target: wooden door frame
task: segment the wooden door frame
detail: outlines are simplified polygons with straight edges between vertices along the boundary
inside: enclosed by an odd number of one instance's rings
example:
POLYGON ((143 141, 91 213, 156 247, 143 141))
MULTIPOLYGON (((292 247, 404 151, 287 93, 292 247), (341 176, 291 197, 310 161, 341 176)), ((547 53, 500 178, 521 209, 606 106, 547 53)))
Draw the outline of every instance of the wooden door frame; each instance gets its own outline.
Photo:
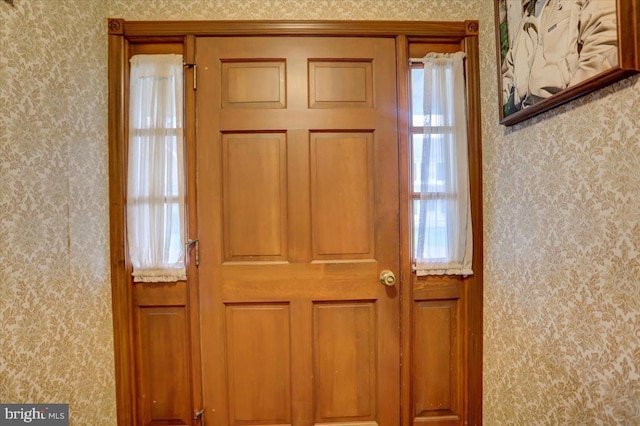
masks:
MULTIPOLYGON (((464 343, 465 420, 471 425, 482 424, 482 302, 483 298, 482 177, 478 21, 434 22, 394 21, 127 21, 111 17, 108 21, 108 65, 109 91, 108 108, 109 178, 111 270, 117 414, 119 426, 137 424, 139 420, 136 411, 137 387, 136 383, 134 298, 126 237, 126 176, 128 61, 130 49, 137 44, 181 44, 186 63, 194 62, 195 36, 262 36, 301 35, 383 37, 394 38, 396 45, 399 161, 400 239, 401 382, 402 424, 411 424, 413 417, 410 404, 405 401, 412 396, 412 316, 414 275, 411 269, 411 239, 412 229, 410 196, 409 103, 410 99, 408 74, 411 43, 458 44, 467 54, 466 78, 467 82, 468 125, 472 218, 474 229, 474 275, 465 286, 466 298, 463 304, 467 327, 464 343)), ((195 262, 187 258, 188 277, 185 304, 191 324, 189 338, 191 352, 192 410, 199 409, 202 401, 199 367, 200 362, 197 291, 197 273, 195 262)), ((195 122, 187 119, 186 129, 188 173, 194 174, 195 156, 194 150, 195 122)), ((188 188, 189 223, 195 224, 195 186, 188 188)), ((186 101, 187 117, 195 111, 194 95, 187 90, 186 101)), ((188 88, 193 83, 193 70, 184 77, 188 88)), ((192 224, 189 229, 190 238, 197 238, 197 230, 192 224)))

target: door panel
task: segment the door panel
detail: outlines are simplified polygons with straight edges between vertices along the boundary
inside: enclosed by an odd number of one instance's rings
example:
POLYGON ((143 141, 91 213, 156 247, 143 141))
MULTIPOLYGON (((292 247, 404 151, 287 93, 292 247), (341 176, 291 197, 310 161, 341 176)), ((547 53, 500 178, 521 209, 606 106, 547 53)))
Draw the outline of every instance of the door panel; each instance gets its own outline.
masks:
POLYGON ((315 133, 311 135, 311 192, 313 255, 313 260, 342 259, 373 259, 374 239, 373 136, 370 132, 334 133, 315 133), (349 234, 349 238, 341 237, 349 234))
POLYGON ((149 286, 140 283, 136 288, 134 294, 137 306, 135 312, 136 317, 135 330, 140 337, 137 342, 136 355, 136 362, 139 367, 139 377, 140 397, 138 402, 141 424, 150 425, 170 424, 179 425, 189 425, 191 417, 189 383, 190 385, 188 323, 185 301, 180 294, 184 289, 183 282, 166 292, 171 294, 161 300, 149 286))
POLYGON ((309 108, 371 108, 373 104, 373 64, 370 60, 358 61, 342 61, 338 62, 327 60, 309 60, 309 108))
POLYGON ((376 347, 375 306, 373 302, 353 302, 349 303, 314 303, 313 315, 314 323, 314 368, 316 404, 316 422, 321 423, 349 421, 375 420, 376 397, 376 366, 375 359, 376 347))
POLYGON ((397 288, 381 286, 378 277, 382 270, 399 271, 398 175, 395 40, 377 38, 281 37, 205 37, 196 39, 196 60, 198 64, 197 117, 197 208, 200 249, 199 279, 205 419, 208 425, 399 424, 399 302, 397 288))
POLYGON ((228 133, 222 135, 222 146, 223 152, 222 163, 224 191, 223 195, 224 217, 223 221, 224 231, 225 261, 255 260, 287 260, 287 236, 286 145, 286 136, 282 133, 228 133), (247 238, 247 235, 259 236, 259 238, 247 238))
POLYGON ((286 97, 285 92, 285 60, 273 61, 264 60, 244 61, 240 60, 228 61, 221 60, 221 69, 222 109, 233 108, 285 108, 286 97))
POLYGON ((460 344, 459 327, 457 323, 458 313, 458 300, 418 301, 415 305, 414 330, 414 351, 416 360, 414 372, 414 391, 415 419, 433 417, 443 420, 445 416, 449 419, 460 420, 459 396, 461 391, 459 381, 459 353, 460 344))
POLYGON ((289 325, 290 312, 288 304, 271 304, 260 303, 235 305, 230 303, 226 307, 226 321, 228 376, 230 423, 240 425, 267 422, 274 424, 291 424, 291 404, 290 334, 289 325))

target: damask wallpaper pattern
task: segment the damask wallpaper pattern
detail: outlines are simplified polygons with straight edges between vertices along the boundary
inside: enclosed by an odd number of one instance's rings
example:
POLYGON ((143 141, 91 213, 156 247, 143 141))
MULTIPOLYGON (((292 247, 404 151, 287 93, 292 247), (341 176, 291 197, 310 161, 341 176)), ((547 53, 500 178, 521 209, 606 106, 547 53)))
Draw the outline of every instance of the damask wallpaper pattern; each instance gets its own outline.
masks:
POLYGON ((640 125, 636 111, 640 111, 640 81, 633 77, 511 129, 500 129, 490 140, 485 134, 485 257, 486 261, 484 395, 487 424, 516 424, 639 425, 640 421, 640 125))
POLYGON ((3 333, 0 342, 0 401, 71 402, 72 425, 115 425, 115 408, 108 259, 107 96, 106 17, 119 17, 130 20, 333 19, 398 20, 480 20, 485 242, 484 422, 488 425, 640 424, 640 175, 640 80, 632 77, 509 129, 498 124, 492 1, 483 0, 14 0, 15 9, 0 1, 0 142, 0 279, 0 319, 3 333))
POLYGON ((114 424, 115 396, 109 258, 107 120, 107 93, 105 7, 99 2, 89 1, 17 0, 14 7, 0 1, 0 256, 0 402, 69 403, 73 425, 114 424))

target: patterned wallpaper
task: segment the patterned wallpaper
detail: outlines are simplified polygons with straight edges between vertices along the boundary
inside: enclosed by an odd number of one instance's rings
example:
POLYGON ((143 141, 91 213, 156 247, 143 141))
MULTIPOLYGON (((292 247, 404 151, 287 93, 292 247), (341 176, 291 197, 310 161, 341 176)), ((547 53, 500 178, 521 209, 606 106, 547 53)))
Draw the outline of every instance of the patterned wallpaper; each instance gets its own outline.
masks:
POLYGON ((16 0, 14 8, 0 1, 0 239, 0 402, 69 403, 72 425, 112 424, 115 413, 115 395, 109 257, 107 142, 107 89, 105 7, 93 1, 16 0))
POLYGON ((640 80, 635 76, 511 129, 493 126, 485 133, 484 185, 485 227, 485 301, 484 404, 487 424, 550 425, 640 425, 640 119, 640 80))
POLYGON ((0 401, 71 401, 72 424, 113 425, 115 412, 108 257, 108 196, 106 122, 106 16, 133 20, 252 19, 480 20, 483 135, 484 152, 485 288, 484 413, 486 425, 640 424, 640 165, 640 80, 632 77, 509 129, 498 124, 493 13, 491 0, 14 0, 15 9, 0 1, 0 68, 0 121, 2 128, 0 151, 1 319, 3 332, 0 342, 0 401))

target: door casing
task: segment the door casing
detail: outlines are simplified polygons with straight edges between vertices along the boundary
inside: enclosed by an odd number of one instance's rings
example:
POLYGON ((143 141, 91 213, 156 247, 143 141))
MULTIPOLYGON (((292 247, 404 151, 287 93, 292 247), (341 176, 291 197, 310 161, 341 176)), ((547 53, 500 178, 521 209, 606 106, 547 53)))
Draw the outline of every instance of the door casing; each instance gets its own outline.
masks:
MULTIPOLYGON (((154 336, 141 338, 146 323, 144 313, 169 306, 183 309, 182 321, 177 328, 185 353, 180 358, 192 392, 183 399, 184 423, 191 424, 191 414, 201 406, 200 351, 199 347, 197 276, 194 247, 190 249, 187 264, 189 280, 170 286, 136 285, 132 283, 126 243, 126 183, 128 60, 133 53, 182 53, 187 64, 193 63, 195 56, 195 37, 217 35, 315 35, 389 37, 395 40, 396 48, 399 155, 400 245, 401 264, 399 289, 401 301, 401 423, 407 425, 425 421, 430 416, 439 416, 438 424, 482 424, 482 246, 482 178, 478 27, 478 21, 442 22, 369 21, 213 21, 141 22, 109 19, 109 177, 111 265, 117 412, 119 425, 140 424, 146 417, 144 404, 140 404, 140 395, 144 387, 144 365, 139 352, 151 350, 143 344, 154 336), (464 50, 468 59, 466 68, 471 198, 474 233, 474 276, 463 280, 419 280, 411 271, 410 153, 409 126, 410 97, 408 78, 409 58, 422 56, 427 51, 451 51, 464 50), (461 372, 456 391, 462 403, 457 405, 456 412, 416 411, 414 388, 420 388, 420 378, 415 378, 416 364, 421 354, 413 352, 420 346, 414 323, 416 305, 432 300, 458 300, 455 311, 461 321, 455 328, 462 330, 454 340, 461 372)), ((185 75, 187 89, 185 99, 186 117, 195 117, 194 93, 188 89, 195 86, 197 67, 189 67, 185 75)), ((186 120, 187 168, 191 174, 195 164, 195 122, 186 120)), ((188 221, 195 225, 195 181, 191 178, 188 190, 188 221)), ((189 226, 189 238, 197 238, 196 226, 189 226)))

